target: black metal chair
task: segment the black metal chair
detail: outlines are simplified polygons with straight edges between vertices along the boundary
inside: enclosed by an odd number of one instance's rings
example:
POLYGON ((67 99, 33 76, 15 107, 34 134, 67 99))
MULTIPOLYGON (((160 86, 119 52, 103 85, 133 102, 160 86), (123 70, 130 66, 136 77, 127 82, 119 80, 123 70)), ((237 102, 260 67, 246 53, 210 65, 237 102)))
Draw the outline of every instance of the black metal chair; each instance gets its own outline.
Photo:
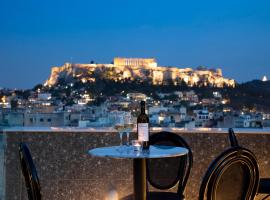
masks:
POLYGON ((179 200, 184 199, 184 190, 186 186, 190 173, 193 163, 193 157, 191 149, 185 140, 180 136, 170 132, 163 131, 150 136, 150 142, 149 140, 150 145, 162 145, 183 147, 187 148, 190 152, 185 156, 171 158, 153 159, 147 160, 147 178, 149 183, 155 188, 161 190, 166 190, 170 189, 178 184, 177 193, 167 192, 148 192, 148 199, 152 200, 179 200))
POLYGON ((31 154, 26 144, 24 143, 20 143, 19 146, 19 154, 21 166, 22 173, 24 177, 28 195, 28 199, 31 200, 41 200, 41 190, 39 180, 35 166, 32 159, 31 154))
POLYGON ((233 147, 239 147, 238 141, 232 128, 229 128, 228 133, 229 131, 229 140, 232 148, 233 147))
POLYGON ((234 134, 233 135, 230 129, 229 134, 230 141, 232 147, 222 153, 212 162, 207 171, 202 181, 199 193, 199 200, 253 200, 257 192, 258 187, 259 183, 259 171, 257 161, 254 154, 250 150, 240 147, 234 134))
MULTIPOLYGON (((260 178, 259 182, 259 186, 257 194, 268 194, 262 198, 262 200, 267 199, 269 196, 270 198, 270 178, 260 178)), ((232 147, 235 146, 239 146, 238 143, 238 142, 233 129, 231 127, 229 130, 230 142, 232 147)))

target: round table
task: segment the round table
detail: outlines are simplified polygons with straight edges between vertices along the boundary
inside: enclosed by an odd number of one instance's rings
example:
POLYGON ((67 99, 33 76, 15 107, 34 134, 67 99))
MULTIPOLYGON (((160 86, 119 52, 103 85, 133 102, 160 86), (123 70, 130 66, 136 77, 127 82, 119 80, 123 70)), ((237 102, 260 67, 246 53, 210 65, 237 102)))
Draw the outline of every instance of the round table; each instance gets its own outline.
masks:
POLYGON ((89 150, 89 154, 93 156, 102 157, 118 158, 127 159, 133 159, 133 175, 134 185, 133 183, 134 191, 134 200, 146 200, 147 193, 146 188, 147 181, 146 178, 146 159, 159 158, 164 158, 182 156, 188 154, 188 149, 182 147, 168 146, 151 145, 148 151, 143 151, 141 152, 133 150, 132 146, 128 147, 124 147, 114 146, 97 148, 89 150))

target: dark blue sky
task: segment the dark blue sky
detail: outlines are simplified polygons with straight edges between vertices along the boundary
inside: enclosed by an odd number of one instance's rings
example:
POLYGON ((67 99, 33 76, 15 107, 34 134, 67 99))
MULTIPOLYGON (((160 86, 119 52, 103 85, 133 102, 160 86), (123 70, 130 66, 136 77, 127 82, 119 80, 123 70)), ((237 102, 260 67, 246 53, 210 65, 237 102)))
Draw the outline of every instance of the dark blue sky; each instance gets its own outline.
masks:
POLYGON ((49 75, 51 66, 61 65, 66 61, 72 60, 78 63, 87 63, 91 60, 101 63, 110 63, 115 56, 138 57, 156 57, 160 65, 174 65, 180 67, 195 67, 199 65, 204 65, 210 67, 222 67, 225 76, 235 79, 240 82, 261 78, 264 74, 270 78, 270 0, 226 0, 222 1, 196 0, 185 1, 177 0, 106 0, 0 0, 0 87, 32 88, 35 84, 44 82, 49 75))

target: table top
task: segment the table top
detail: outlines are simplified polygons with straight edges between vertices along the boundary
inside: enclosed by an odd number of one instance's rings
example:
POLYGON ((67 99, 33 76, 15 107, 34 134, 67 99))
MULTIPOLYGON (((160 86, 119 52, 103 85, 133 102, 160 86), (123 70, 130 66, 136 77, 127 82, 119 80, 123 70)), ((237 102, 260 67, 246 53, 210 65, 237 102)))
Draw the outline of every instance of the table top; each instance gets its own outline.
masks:
POLYGON ((101 157, 122 158, 138 159, 149 158, 158 158, 175 157, 185 155, 188 153, 188 149, 184 148, 185 147, 165 146, 156 145, 152 146, 152 144, 149 149, 149 151, 144 151, 140 152, 138 151, 134 151, 133 147, 132 146, 128 147, 124 146, 120 148, 119 146, 102 147, 93 149, 88 151, 89 154, 93 156, 101 157))

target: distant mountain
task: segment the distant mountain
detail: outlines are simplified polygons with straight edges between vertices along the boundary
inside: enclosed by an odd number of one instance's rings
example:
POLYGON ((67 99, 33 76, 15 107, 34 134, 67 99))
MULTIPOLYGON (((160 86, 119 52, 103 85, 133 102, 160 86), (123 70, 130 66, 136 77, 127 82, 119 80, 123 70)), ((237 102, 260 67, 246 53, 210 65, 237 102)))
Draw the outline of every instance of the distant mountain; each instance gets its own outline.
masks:
POLYGON ((235 87, 235 81, 232 79, 223 78, 221 69, 209 69, 201 66, 194 70, 190 68, 164 67, 158 65, 155 59, 151 58, 146 59, 138 58, 115 58, 113 64, 97 64, 93 63, 87 64, 78 64, 66 63, 62 66, 58 67, 53 67, 49 78, 44 85, 47 86, 53 86, 63 81, 67 83, 71 83, 79 80, 83 83, 92 83, 98 80, 112 80, 116 82, 125 82, 129 81, 142 82, 147 82, 152 85, 167 85, 171 84, 178 85, 183 81, 189 86, 208 86, 221 88, 225 86, 231 87, 235 87))

